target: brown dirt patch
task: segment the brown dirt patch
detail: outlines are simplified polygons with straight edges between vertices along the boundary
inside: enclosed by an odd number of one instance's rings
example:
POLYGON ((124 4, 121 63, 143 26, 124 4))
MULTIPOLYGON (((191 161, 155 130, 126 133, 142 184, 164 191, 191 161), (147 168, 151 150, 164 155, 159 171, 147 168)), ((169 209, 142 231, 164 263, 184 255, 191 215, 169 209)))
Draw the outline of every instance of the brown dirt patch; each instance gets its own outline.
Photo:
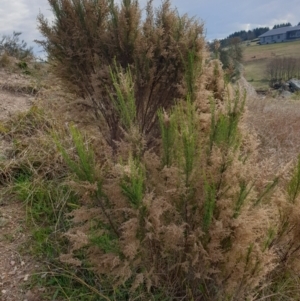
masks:
MULTIPOLYGON (((0 301, 15 301, 22 300, 33 301, 42 300, 30 291, 26 290, 25 286, 33 272, 38 270, 38 264, 33 258, 21 251, 29 237, 26 227, 25 215, 26 215, 24 206, 16 200, 8 199, 3 196, 3 189, 5 188, 0 186, 0 301)), ((29 110, 34 100, 33 96, 27 93, 22 93, 26 88, 31 87, 30 79, 22 75, 14 74, 10 74, 1 70, 0 73, 0 123, 17 113, 29 110)), ((0 162, 6 159, 6 151, 10 148, 10 144, 6 141, 0 140, 0 162)))
POLYGON ((7 91, 0 90, 0 120, 3 120, 17 113, 23 112, 29 109, 32 103, 32 97, 29 96, 25 94, 21 94, 7 91))
POLYGON ((20 251, 28 239, 28 235, 26 230, 24 209, 20 202, 10 200, 2 201, 0 207, 0 251, 1 249, 0 258, 0 298, 2 301, 31 300, 35 300, 25 288, 26 283, 28 282, 34 270, 38 270, 38 265, 30 256, 21 254, 20 251))
POLYGON ((12 115, 19 112, 23 112, 29 109, 32 103, 33 99, 33 92, 30 96, 30 88, 34 92, 34 86, 30 78, 24 75, 20 74, 11 74, 0 69, 0 120, 6 119, 12 115))

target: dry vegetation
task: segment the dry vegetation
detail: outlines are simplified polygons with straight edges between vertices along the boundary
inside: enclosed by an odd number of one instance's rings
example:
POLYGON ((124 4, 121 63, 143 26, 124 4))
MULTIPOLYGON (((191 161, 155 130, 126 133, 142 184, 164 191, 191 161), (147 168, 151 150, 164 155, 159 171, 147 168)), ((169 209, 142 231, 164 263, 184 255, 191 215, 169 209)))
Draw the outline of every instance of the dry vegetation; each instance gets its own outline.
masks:
POLYGON ((261 157, 273 157, 273 161, 276 163, 278 170, 291 160, 295 160, 298 156, 300 144, 299 134, 300 128, 300 118, 299 101, 269 98, 262 99, 260 98, 256 98, 248 101, 248 107, 247 122, 255 131, 259 135, 261 157))
POLYGON ((25 204, 33 239, 28 245, 28 251, 46 264, 45 277, 32 277, 31 286, 43 287, 44 300, 210 300, 296 300, 300 298, 299 282, 300 262, 299 218, 300 164, 297 158, 300 141, 297 137, 298 104, 294 102, 279 103, 266 100, 246 98, 243 92, 225 84, 223 72, 219 60, 210 60, 205 46, 202 25, 186 16, 180 17, 166 0, 156 12, 148 1, 146 20, 142 21, 137 1, 123 1, 121 6, 112 6, 112 1, 88 1, 50 0, 57 21, 50 26, 43 17, 39 17, 40 28, 46 39, 43 44, 49 55, 51 75, 44 77, 35 94, 35 103, 30 110, 3 121, 0 125, 1 138, 12 146, 0 163, 0 182, 7 196, 14 196, 25 204))

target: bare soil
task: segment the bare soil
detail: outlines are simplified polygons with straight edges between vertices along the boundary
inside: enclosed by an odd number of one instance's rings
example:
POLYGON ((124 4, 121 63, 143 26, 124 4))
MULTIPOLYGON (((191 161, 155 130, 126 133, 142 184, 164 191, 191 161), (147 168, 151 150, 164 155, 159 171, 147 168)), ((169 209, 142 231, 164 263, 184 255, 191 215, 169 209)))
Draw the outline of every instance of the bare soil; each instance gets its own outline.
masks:
POLYGON ((10 74, 4 71, 0 71, 0 120, 6 119, 15 114, 19 112, 23 112, 29 109, 32 103, 33 99, 33 95, 29 94, 22 92, 27 89, 29 90, 31 86, 30 79, 24 75, 20 74, 10 74))
MULTIPOLYGON (((29 238, 29 233, 26 228, 26 215, 24 205, 18 201, 4 196, 3 191, 4 187, 0 187, 0 301, 36 301, 40 300, 37 295, 25 288, 29 280, 31 275, 38 270, 39 264, 31 257, 22 251, 29 238)), ((21 74, 10 74, 1 70, 0 73, 0 123, 11 116, 15 114, 29 110, 34 100, 33 96, 26 88, 31 87, 30 79, 21 74)), ((0 162, 6 158, 6 151, 12 146, 6 141, 0 140, 0 162)))

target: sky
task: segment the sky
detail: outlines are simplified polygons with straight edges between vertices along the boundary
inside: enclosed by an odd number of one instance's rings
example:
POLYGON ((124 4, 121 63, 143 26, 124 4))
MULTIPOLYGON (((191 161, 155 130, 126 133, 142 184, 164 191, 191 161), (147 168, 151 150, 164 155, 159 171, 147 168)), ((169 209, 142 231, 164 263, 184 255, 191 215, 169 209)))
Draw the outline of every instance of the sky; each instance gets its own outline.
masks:
MULTIPOLYGON (((300 21, 300 4, 299 0, 269 0, 186 0, 171 0, 172 6, 177 8, 180 14, 187 14, 196 18, 204 23, 206 39, 210 41, 214 39, 221 39, 226 37, 236 31, 252 29, 258 27, 263 27, 267 26, 271 28, 275 24, 290 22, 293 25, 297 25, 300 21)), ((53 16, 47 0, 0 0, 0 37, 6 34, 11 35, 13 31, 22 32, 21 38, 25 40, 30 46, 34 47, 34 51, 38 56, 41 50, 33 41, 42 38, 37 28, 37 15, 41 12, 48 20, 53 20, 53 16)), ((161 0, 153 0, 154 6, 157 7, 161 4, 161 0)), ((146 0, 139 1, 141 7, 145 6, 146 0)))

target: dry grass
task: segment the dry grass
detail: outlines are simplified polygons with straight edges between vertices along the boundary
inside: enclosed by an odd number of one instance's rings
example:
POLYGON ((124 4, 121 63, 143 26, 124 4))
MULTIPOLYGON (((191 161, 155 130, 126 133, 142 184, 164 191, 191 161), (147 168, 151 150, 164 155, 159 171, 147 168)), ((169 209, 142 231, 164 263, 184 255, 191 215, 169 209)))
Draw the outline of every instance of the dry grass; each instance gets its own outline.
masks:
POLYGON ((4 68, 8 67, 11 63, 11 60, 9 56, 5 53, 1 55, 0 58, 0 67, 4 68))
POLYGON ((260 143, 259 147, 262 160, 266 158, 272 157, 276 168, 278 170, 288 162, 296 159, 300 151, 300 138, 299 134, 300 130, 300 105, 299 101, 268 98, 262 99, 255 98, 248 100, 248 110, 246 120, 247 125, 256 131, 258 135, 260 143))

